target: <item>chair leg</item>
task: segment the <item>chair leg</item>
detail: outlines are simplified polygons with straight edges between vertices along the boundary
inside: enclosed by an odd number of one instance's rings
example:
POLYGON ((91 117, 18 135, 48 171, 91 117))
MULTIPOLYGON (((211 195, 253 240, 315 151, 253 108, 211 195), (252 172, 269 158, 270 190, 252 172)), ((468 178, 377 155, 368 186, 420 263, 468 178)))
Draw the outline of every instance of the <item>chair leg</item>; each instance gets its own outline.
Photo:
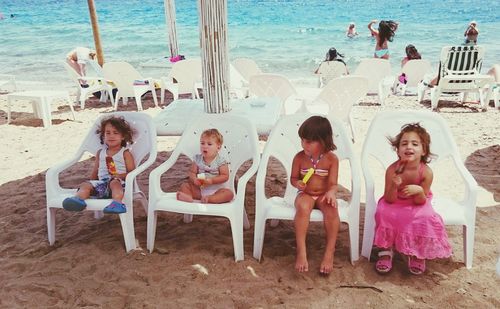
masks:
POLYGON ((94 211, 94 218, 97 219, 101 219, 105 216, 104 215, 103 211, 94 211))
POLYGON ((48 238, 49 244, 52 245, 55 243, 55 225, 56 221, 55 214, 56 208, 47 207, 47 220, 48 238))
POLYGON ((155 106, 155 107, 159 107, 157 98, 156 91, 154 87, 154 85, 151 89, 153 99, 155 106))
POLYGON ((235 260, 236 262, 244 260, 244 253, 243 234, 243 230, 241 227, 241 220, 238 220, 238 218, 234 217, 230 218, 229 217, 232 232, 233 244, 234 248, 235 260))
POLYGON ((135 235, 133 219, 133 215, 129 212, 118 215, 119 216, 122 228, 123 235, 125 243, 126 251, 129 252, 135 249, 136 249, 135 239, 135 235))
POLYGON ((250 223, 248 219, 247 213, 245 209, 243 209, 243 225, 244 229, 250 229, 250 223))
MULTIPOLYGON (((352 264, 359 259, 359 222, 350 222, 348 223, 349 229, 350 247, 350 251, 351 263, 352 264)), ((359 220, 354 220, 357 221, 359 220)))
POLYGON ((154 249, 155 238, 156 234, 157 220, 157 212, 151 209, 153 208, 149 207, 150 211, 148 211, 147 226, 147 249, 148 249, 150 253, 152 253, 154 249))
POLYGON ((475 231, 474 226, 468 227, 465 224, 463 227, 463 235, 464 257, 464 262, 466 266, 467 270, 472 268, 473 261, 474 241, 474 237, 475 231))
POLYGON ((141 94, 137 93, 135 93, 135 98, 137 106, 138 111, 142 111, 143 110, 141 98, 141 94))
POLYGON ((186 223, 191 223, 193 219, 193 215, 191 214, 184 214, 183 218, 183 222, 186 223))
POLYGON ((436 87, 431 89, 431 108, 433 111, 437 110, 438 105, 439 101, 439 96, 440 98, 441 91, 436 89, 436 87))
POLYGON ((424 82, 420 82, 417 87, 417 100, 419 103, 422 102, 425 92, 425 91, 427 87, 422 83, 424 82))
POLYGON ((500 86, 499 86, 495 88, 493 93, 494 99, 494 104, 495 108, 500 109, 500 86))
POLYGON ((265 226, 266 222, 265 218, 262 217, 256 213, 255 217, 254 230, 254 235, 253 256, 254 258, 260 261, 262 254, 263 245, 265 233, 265 226))

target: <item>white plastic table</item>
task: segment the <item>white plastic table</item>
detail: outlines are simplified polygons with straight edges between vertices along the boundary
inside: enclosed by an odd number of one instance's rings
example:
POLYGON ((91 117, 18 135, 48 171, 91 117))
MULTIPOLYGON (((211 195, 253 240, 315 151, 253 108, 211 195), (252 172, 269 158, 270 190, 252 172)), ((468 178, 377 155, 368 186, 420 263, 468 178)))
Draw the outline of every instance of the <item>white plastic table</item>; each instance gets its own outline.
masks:
POLYGON ((7 94, 8 119, 6 123, 10 123, 11 119, 11 103, 15 100, 31 100, 35 117, 42 119, 44 127, 50 126, 52 122, 51 111, 51 106, 52 100, 56 98, 60 98, 65 99, 70 107, 72 114, 74 120, 75 118, 74 110, 70 99, 68 91, 52 91, 38 90, 36 91, 32 91, 18 92, 7 94))
MULTIPOLYGON (((283 108, 282 104, 279 99, 273 98, 251 98, 247 99, 230 100, 230 107, 233 109, 227 113, 238 115, 247 118, 255 124, 258 134, 263 135, 268 135, 282 114, 283 108)), ((204 113, 204 104, 202 99, 180 99, 172 102, 152 120, 156 127, 158 136, 180 136, 189 122, 204 113)))

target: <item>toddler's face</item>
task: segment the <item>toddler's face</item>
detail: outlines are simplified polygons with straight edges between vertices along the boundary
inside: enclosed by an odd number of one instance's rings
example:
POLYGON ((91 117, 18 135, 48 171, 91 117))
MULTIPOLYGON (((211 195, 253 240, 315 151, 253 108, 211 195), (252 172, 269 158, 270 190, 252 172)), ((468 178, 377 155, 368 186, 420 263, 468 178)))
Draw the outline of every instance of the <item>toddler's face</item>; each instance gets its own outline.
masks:
POLYGON ((202 136, 200 140, 200 151, 203 157, 206 158, 214 158, 217 154, 221 147, 216 138, 211 136, 202 136))
POLYGON ((419 136, 416 132, 408 132, 403 134, 398 147, 398 155, 402 161, 420 161, 425 154, 423 148, 422 142, 419 136))
POLYGON ((116 147, 121 146, 121 144, 124 138, 122 134, 113 126, 109 123, 105 125, 104 132, 104 140, 105 144, 109 147, 116 147))

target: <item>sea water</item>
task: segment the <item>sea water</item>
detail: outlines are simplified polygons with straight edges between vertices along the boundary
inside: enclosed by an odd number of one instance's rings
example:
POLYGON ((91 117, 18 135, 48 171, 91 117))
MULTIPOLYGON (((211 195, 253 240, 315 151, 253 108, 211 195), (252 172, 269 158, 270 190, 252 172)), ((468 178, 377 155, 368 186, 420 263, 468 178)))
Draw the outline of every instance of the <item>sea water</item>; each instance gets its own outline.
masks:
MULTIPOLYGON (((463 33, 471 20, 476 20, 480 31, 478 42, 486 48, 483 64, 483 72, 500 61, 500 1, 469 1, 459 0, 444 1, 403 0, 395 1, 307 0, 228 0, 228 46, 230 59, 245 57, 254 59, 265 72, 280 73, 296 81, 313 79, 313 72, 331 46, 344 55, 350 71, 354 71, 361 58, 373 57, 375 42, 371 37, 367 25, 372 19, 383 20, 392 19, 401 23, 393 41, 389 43, 393 71, 399 68, 406 44, 414 44, 422 55, 436 67, 442 46, 461 44, 464 38, 463 33), (348 23, 355 22, 359 35, 351 40, 345 34, 348 23)), ((57 84, 70 82, 62 65, 67 52, 80 45, 94 48, 94 44, 87 3, 83 0, 0 0, 0 11, 4 17, 0 22, 0 73, 15 74, 19 80, 36 80, 57 84)), ((95 0, 105 61, 125 60, 138 67, 140 63, 153 59, 160 63, 168 61, 165 57, 169 56, 168 37, 162 0, 95 0)), ((179 50, 187 59, 200 56, 197 0, 176 0, 176 19, 179 50)), ((167 75, 167 69, 159 74, 167 75)))

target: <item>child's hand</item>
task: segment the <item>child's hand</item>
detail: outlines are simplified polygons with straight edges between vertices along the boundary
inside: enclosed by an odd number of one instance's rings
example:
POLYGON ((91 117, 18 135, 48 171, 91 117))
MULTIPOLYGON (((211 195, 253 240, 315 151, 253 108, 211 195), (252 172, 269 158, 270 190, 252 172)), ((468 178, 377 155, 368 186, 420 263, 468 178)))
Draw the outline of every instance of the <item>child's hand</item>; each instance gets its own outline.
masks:
POLYGON ((305 190, 306 186, 306 185, 302 180, 298 180, 300 181, 297 181, 296 185, 298 190, 302 191, 305 190))
POLYGON ((413 196, 424 192, 422 187, 418 185, 408 185, 403 188, 402 192, 405 197, 413 196))
POLYGON ((203 183, 200 179, 196 178, 193 180, 193 183, 194 185, 199 187, 203 185, 203 183))
POLYGON ((203 185, 211 185, 213 184, 213 180, 211 178, 207 178, 203 180, 203 185))
POLYGON ((337 206, 336 195, 334 190, 329 190, 323 195, 322 200, 324 202, 328 205, 336 208, 337 206))

